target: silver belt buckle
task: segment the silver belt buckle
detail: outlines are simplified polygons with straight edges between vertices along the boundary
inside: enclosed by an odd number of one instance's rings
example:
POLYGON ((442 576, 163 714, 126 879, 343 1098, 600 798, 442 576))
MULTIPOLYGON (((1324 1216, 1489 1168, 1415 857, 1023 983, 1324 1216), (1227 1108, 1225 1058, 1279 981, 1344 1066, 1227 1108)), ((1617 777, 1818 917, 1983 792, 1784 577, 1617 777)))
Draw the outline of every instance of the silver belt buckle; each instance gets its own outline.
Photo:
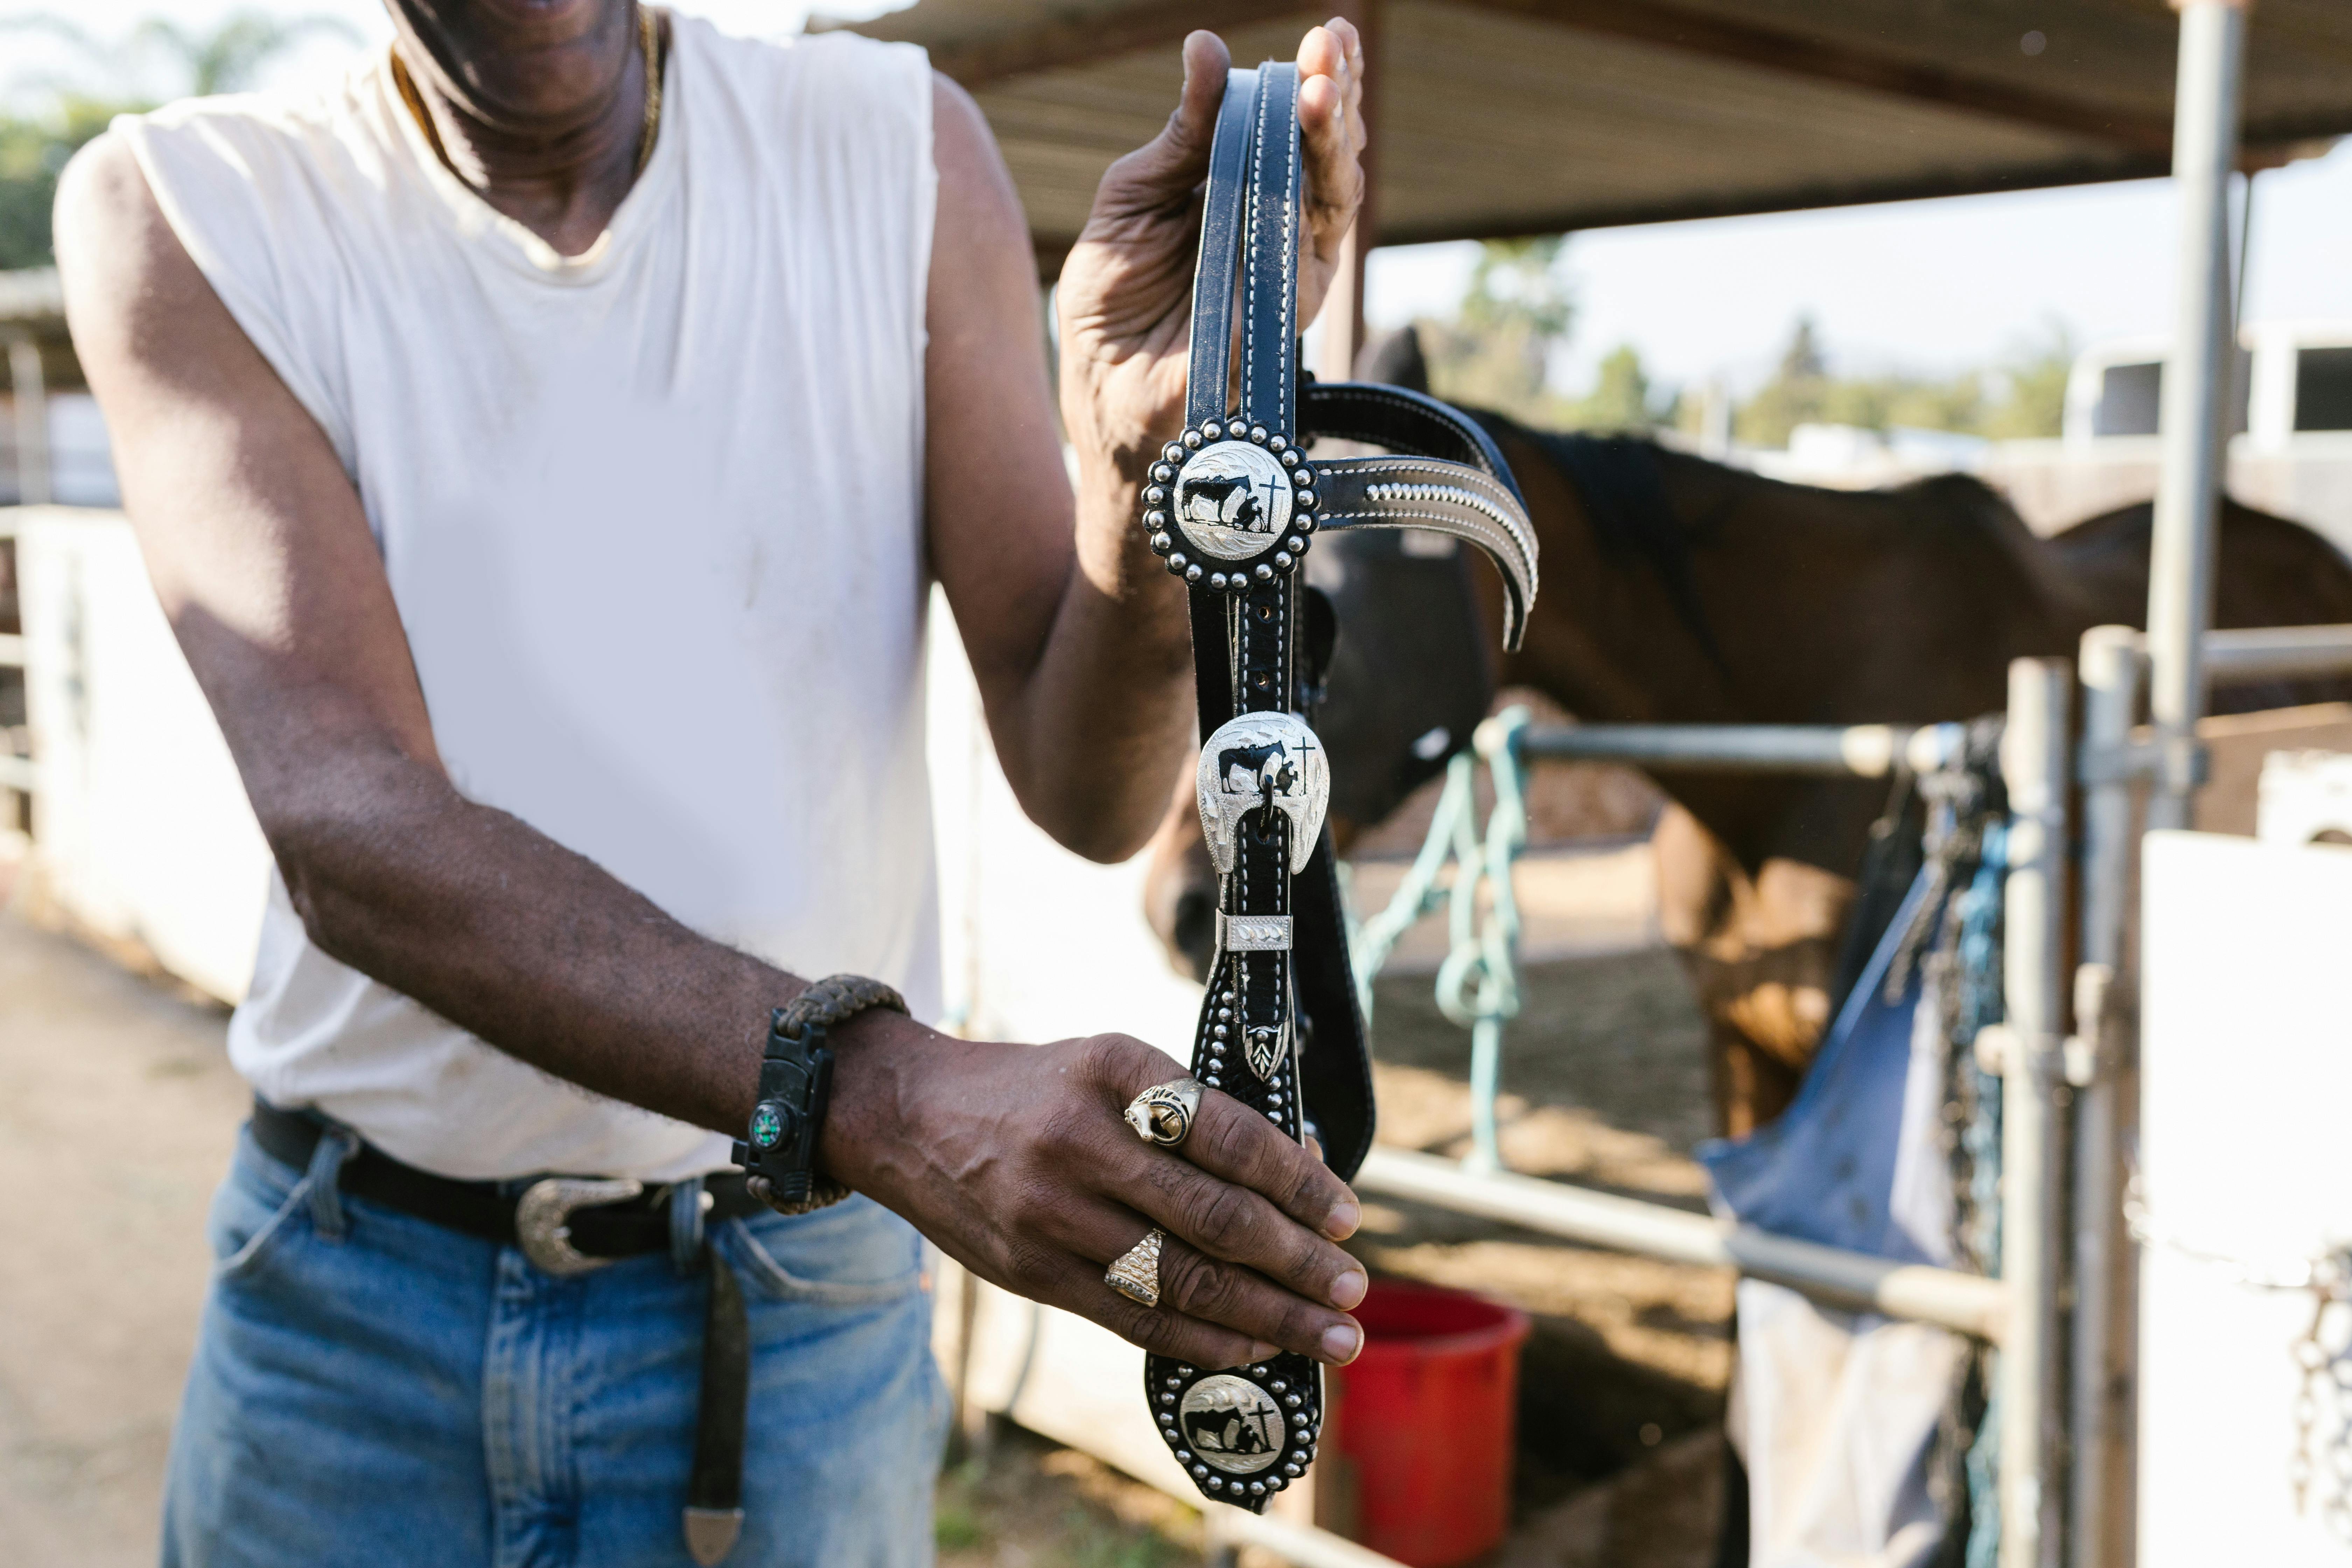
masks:
POLYGON ((574 1210, 624 1202, 641 1195, 645 1189, 641 1181, 626 1178, 600 1179, 551 1177, 535 1183, 516 1200, 515 1225, 519 1247, 536 1268, 551 1276, 571 1277, 587 1273, 615 1260, 584 1255, 572 1246, 569 1220, 574 1210))

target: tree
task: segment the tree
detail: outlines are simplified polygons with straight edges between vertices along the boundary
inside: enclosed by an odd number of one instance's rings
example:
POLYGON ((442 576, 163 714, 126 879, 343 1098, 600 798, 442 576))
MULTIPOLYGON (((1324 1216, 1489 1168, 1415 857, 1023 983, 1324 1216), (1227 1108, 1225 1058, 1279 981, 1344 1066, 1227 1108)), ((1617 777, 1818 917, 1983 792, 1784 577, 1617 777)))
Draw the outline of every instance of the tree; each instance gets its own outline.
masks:
POLYGON ((1942 378, 1896 373, 1864 377, 1833 377, 1829 374, 1812 322, 1800 320, 1776 374, 1737 412, 1735 428, 1741 442, 1757 447, 1784 447, 1796 425, 1815 421, 1883 431, 1898 427, 1949 431, 1997 439, 2059 435, 2067 384, 2076 347, 2063 325, 2053 322, 2040 342, 2016 349, 1991 372, 1970 371, 1942 378))
POLYGON ((1984 433, 1996 438, 2055 437, 2062 433, 2067 386, 2077 348, 2073 333, 2063 322, 2052 320, 2045 326, 2040 342, 2021 346, 2000 369, 2004 395, 1989 412, 1984 433))
POLYGON ((1796 425, 1824 420, 1832 388, 1815 326, 1810 315, 1799 317, 1776 374, 1734 413, 1734 429, 1738 440, 1750 447, 1785 447, 1796 425))
POLYGON ((104 130, 117 112, 147 107, 138 103, 110 103, 86 100, 68 100, 56 115, 42 121, 0 117, 0 270, 52 266, 51 216, 58 174, 76 150, 104 130))
POLYGON ((1452 323, 1423 323, 1422 337, 1434 394, 1446 400, 1496 409, 1537 425, 1559 424, 1566 404, 1549 390, 1549 365, 1554 353, 1565 341, 1574 316, 1570 294, 1557 268, 1565 237, 1485 241, 1463 304, 1452 323))
POLYGON ((1632 344, 1621 344, 1601 360, 1593 390, 1569 409, 1568 422, 1571 427, 1602 431, 1641 431, 1675 423, 1679 411, 1678 397, 1656 398, 1637 350, 1632 344))
POLYGON ((63 16, 38 15, 0 20, 0 32, 41 33, 61 39, 88 58, 109 88, 97 96, 59 89, 54 110, 36 117, 0 116, 0 270, 53 265, 50 217, 58 176, 74 153, 105 129, 115 114, 152 108, 127 78, 131 56, 160 51, 170 58, 191 92, 201 96, 251 87, 265 65, 309 36, 329 32, 359 43, 359 34, 341 17, 316 16, 284 19, 242 11, 207 33, 193 33, 161 19, 145 22, 131 36, 129 49, 110 49, 63 16))

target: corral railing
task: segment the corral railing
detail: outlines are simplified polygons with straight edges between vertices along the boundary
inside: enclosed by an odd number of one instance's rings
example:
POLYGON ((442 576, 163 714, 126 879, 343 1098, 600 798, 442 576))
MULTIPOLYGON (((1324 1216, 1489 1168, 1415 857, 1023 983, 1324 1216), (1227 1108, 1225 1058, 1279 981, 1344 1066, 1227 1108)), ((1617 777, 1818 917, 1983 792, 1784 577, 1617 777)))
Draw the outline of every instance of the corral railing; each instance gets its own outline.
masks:
POLYGON ((2062 659, 2012 664, 2001 770, 2011 800, 2005 966, 2008 1016, 2022 1047, 2007 1053, 2001 1079, 2003 1150, 2001 1279, 1895 1260, 1786 1237, 1661 1204, 1615 1196, 1503 1171, 1494 1125, 1504 1022, 1517 1010, 1517 918, 1511 870, 1525 833, 1520 764, 1528 758, 1609 761, 1669 770, 1865 778, 1947 768, 1962 756, 1968 728, 1960 723, 1836 726, 1613 724, 1531 727, 1516 712, 1483 724, 1473 750, 1493 774, 1496 805, 1483 832, 1474 824, 1469 758, 1459 759, 1425 848, 1389 908, 1369 923, 1365 960, 1376 964, 1405 926, 1445 899, 1454 906, 1454 952, 1438 975, 1441 1005, 1473 1028, 1473 1153, 1464 1163, 1376 1149, 1355 1179, 1360 1191, 1429 1204, 1588 1245, 1675 1261, 1731 1268, 1828 1303, 1945 1327, 2000 1346, 2002 1497, 2028 1497, 2059 1449, 2065 1414, 2059 1293, 2065 1231, 2059 1098, 2066 1077, 2058 1025, 2072 678, 2062 659), (1450 851, 1457 862, 1454 885, 1441 892, 1436 877, 1450 851), (1479 881, 1491 884, 1491 909, 1478 912, 1479 881))
MULTIPOLYGON (((2034 1568, 2062 1560, 2097 1568, 2113 1546, 2101 1522, 2118 1448, 2116 1393, 2135 1369, 2113 1340, 2114 1267, 2122 1225, 2117 1075, 2130 1047, 2112 984, 2123 966, 2127 891, 2136 858, 2135 791, 2193 788, 2203 777, 2201 748, 2137 726, 2151 660, 2148 637, 2131 628, 2107 626, 2084 634, 2077 664, 2085 705, 2079 747, 2070 741, 2076 671, 2056 658, 2013 663, 2000 767, 2011 802, 2004 973, 2007 1017, 1977 1048, 2000 1072, 2003 1138, 2001 1279, 1911 1265, 1790 1238, 1664 1205, 1503 1172, 1492 1133, 1503 1015, 1477 1013, 1456 974, 1453 1015, 1485 1029, 1473 1056, 1475 1152, 1463 1163, 1379 1149, 1358 1174, 1357 1186, 1589 1245, 1685 1263, 1729 1267, 1830 1303, 1942 1326, 2000 1346, 2001 1568, 2034 1568), (2078 842, 2080 938, 2066 1030, 2065 869, 2078 842), (2084 817, 2078 840, 2067 816, 2068 795, 2079 784, 2084 817)), ((1528 757, 1612 761, 1666 770, 1885 778, 1899 764, 1923 773, 1952 763, 1966 736, 1960 724, 1826 726, 1606 725, 1538 727, 1491 721, 1478 733, 1476 753, 1496 773, 1496 817, 1522 809, 1517 763, 1528 757)), ((2205 679, 2216 688, 2352 672, 2352 625, 2207 631, 2199 640, 2205 679)), ((1498 939, 1470 932, 1478 879, 1493 879, 1495 914, 1509 912, 1513 835, 1464 825, 1452 842, 1463 855, 1453 889, 1439 890, 1432 872, 1399 890, 1415 917, 1446 896, 1455 903, 1456 955, 1491 963, 1498 939)), ((1507 957, 1516 960, 1516 916, 1496 923, 1507 957)))

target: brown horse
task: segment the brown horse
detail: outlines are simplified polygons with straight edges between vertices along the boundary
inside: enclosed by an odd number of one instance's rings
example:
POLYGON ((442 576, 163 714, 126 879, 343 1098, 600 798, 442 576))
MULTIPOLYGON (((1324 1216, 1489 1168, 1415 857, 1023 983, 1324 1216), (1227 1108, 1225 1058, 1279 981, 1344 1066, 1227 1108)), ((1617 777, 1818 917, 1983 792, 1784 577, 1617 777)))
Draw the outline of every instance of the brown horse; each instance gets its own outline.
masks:
MULTIPOLYGON (((1961 720, 2000 710, 2011 658, 2074 653, 2082 631, 2099 624, 2143 624, 2152 508, 2124 507, 2048 539, 2036 537, 2000 496, 1975 479, 1948 475, 1884 491, 1833 491, 1777 482, 1637 439, 1560 436, 1481 415, 1517 475, 1539 538, 1544 584, 1522 649, 1493 672, 1502 684, 1537 688, 1584 721, 1832 724, 1961 720)), ((1786 1106, 1826 1026, 1859 862, 1885 787, 1861 781, 1744 777, 1650 770, 1671 801, 1654 833, 1662 931, 1684 957, 1712 1031, 1718 1122, 1742 1134, 1786 1106)), ((2215 624, 2234 626, 2352 622, 2352 565, 2310 530, 2231 502, 2222 516, 2215 624)), ((1205 958, 1176 940, 1182 912, 1215 897, 1187 787, 1158 840, 1148 913, 1183 968, 1205 958)), ((2342 698, 2342 683, 2296 682, 2226 693, 2239 711, 2342 698)), ((1391 757, 1354 754, 1328 735, 1334 776, 1392 777, 1391 757)), ((1474 579, 1493 649, 1500 585, 1483 570, 1474 579)))

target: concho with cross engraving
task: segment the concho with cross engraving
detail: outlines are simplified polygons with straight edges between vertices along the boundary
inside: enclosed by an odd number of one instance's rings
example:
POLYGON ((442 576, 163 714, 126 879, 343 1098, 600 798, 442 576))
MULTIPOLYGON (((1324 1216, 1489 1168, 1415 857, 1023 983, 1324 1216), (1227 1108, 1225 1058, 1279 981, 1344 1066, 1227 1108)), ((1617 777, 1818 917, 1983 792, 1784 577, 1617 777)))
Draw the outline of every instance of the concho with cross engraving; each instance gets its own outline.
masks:
MULTIPOLYGON (((1324 748, 1302 719, 1289 712, 1243 713, 1219 727, 1204 742, 1197 766, 1195 791, 1208 850, 1220 874, 1231 875, 1237 862, 1243 817, 1265 805, 1279 812, 1290 822, 1288 865, 1294 876, 1304 869, 1320 834, 1329 798, 1328 765, 1324 748)), ((1261 819, 1255 830, 1270 833, 1273 823, 1261 819)))
POLYGON ((1193 584, 1231 591, 1291 573, 1307 552, 1318 503, 1315 472, 1286 437, 1241 420, 1210 419, 1169 443, 1149 475, 1143 522, 1153 550, 1166 559, 1169 570, 1193 584))

